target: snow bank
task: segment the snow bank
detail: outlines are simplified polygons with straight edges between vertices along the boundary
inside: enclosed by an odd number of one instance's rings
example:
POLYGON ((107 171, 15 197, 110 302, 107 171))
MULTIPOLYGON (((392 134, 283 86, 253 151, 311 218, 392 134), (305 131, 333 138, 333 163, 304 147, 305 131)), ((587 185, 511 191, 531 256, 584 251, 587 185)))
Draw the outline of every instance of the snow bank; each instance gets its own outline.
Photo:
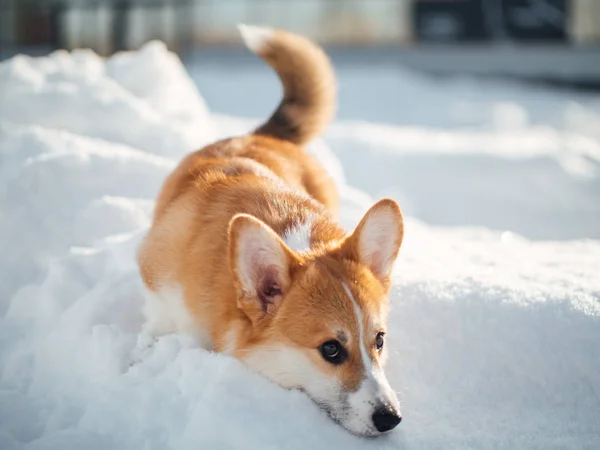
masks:
MULTIPOLYGON (((380 439, 358 439, 328 420, 303 394, 278 388, 227 357, 202 351, 184 336, 165 336, 148 349, 148 337, 141 334, 141 287, 134 260, 135 249, 149 222, 153 201, 161 182, 182 154, 216 137, 246 131, 255 121, 210 115, 178 60, 157 44, 104 61, 89 52, 59 53, 37 59, 18 57, 0 64, 0 351, 0 449, 152 449, 461 448, 597 448, 600 444, 600 363, 597 346, 600 341, 600 241, 589 240, 533 242, 509 231, 470 227, 442 228, 408 217, 405 244, 395 273, 389 334, 392 351, 388 371, 390 382, 401 394, 405 419, 395 433, 380 439)), ((345 178, 374 192, 378 186, 402 186, 407 152, 398 150, 398 136, 412 131, 401 128, 377 132, 377 125, 338 124, 329 141, 350 147, 339 161, 321 141, 310 148, 333 172, 343 195, 342 222, 350 229, 372 201, 368 195, 346 184, 345 178), (395 150, 385 153, 372 148, 380 145, 395 150)), ((463 159, 468 143, 457 131, 440 140, 426 131, 418 141, 441 142, 454 139, 459 144, 445 149, 448 171, 477 172, 477 159, 463 159)), ((576 216, 586 218, 590 207, 563 177, 548 179, 549 173, 539 166, 540 183, 561 189, 576 216)), ((530 218, 515 192, 514 202, 492 196, 490 208, 510 208, 530 218)), ((426 167, 435 167, 440 147, 436 151, 418 150, 426 167)), ((429 184, 412 182, 409 194, 429 192, 429 184)), ((555 214, 557 230, 571 226, 565 214, 555 214)), ((493 151, 499 162, 516 160, 499 147, 493 151)), ((587 171, 587 181, 597 187, 598 172, 587 171)), ((509 137, 516 146, 525 144, 519 134, 509 137)), ((543 198, 533 205, 552 212, 543 198)), ((492 186, 483 176, 482 190, 492 186)), ((438 202, 441 217, 445 207, 443 199, 438 202)), ((590 136, 592 153, 598 144, 590 136)), ((472 225, 467 215, 461 225, 472 225)))
POLYGON ((45 58, 33 58, 21 55, 3 63, 0 69, 2 88, 0 92, 0 118, 21 124, 36 125, 70 131, 79 134, 126 144, 152 153, 179 156, 211 140, 212 136, 206 106, 178 58, 168 52, 163 43, 150 41, 138 53, 123 53, 106 61, 89 50, 78 50, 71 53, 57 51, 45 58))

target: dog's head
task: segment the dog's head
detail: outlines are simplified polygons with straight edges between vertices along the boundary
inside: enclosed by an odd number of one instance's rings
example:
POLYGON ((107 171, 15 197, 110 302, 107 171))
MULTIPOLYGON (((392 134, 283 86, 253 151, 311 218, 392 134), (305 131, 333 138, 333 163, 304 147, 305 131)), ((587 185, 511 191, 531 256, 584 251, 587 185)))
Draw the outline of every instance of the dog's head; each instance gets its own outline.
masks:
POLYGON ((398 401, 383 372, 386 355, 386 320, 388 304, 389 277, 403 238, 403 223, 400 209, 394 201, 386 199, 375 204, 365 215, 354 231, 342 240, 313 256, 293 252, 275 232, 262 222, 250 216, 240 215, 233 219, 230 228, 231 264, 238 290, 238 305, 252 324, 252 333, 236 353, 248 366, 284 387, 301 389, 343 426, 355 434, 373 436, 392 430, 401 420, 398 401))

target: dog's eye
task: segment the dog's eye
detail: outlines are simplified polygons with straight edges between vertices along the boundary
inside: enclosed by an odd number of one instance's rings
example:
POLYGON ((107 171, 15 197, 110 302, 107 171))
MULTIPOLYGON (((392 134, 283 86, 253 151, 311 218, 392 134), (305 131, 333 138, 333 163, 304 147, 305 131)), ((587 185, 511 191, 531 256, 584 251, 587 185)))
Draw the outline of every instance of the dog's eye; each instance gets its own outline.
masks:
POLYGON ((346 357, 346 351, 338 341, 334 340, 330 340, 322 344, 319 349, 323 358, 327 361, 333 364, 340 364, 345 361, 346 357))
POLYGON ((375 343, 376 345, 377 350, 380 351, 382 350, 384 343, 384 334, 383 332, 379 332, 376 337, 375 343))

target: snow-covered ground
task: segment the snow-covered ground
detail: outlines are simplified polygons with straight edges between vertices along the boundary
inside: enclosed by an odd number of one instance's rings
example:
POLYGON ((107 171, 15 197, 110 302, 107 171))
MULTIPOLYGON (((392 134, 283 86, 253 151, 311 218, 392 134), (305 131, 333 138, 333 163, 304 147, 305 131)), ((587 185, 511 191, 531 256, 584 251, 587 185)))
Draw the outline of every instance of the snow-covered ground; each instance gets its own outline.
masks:
POLYGON ((141 333, 141 286, 134 260, 136 247, 149 222, 153 200, 165 176, 183 154, 218 137, 246 131, 277 102, 278 86, 266 67, 244 70, 192 64, 189 71, 207 103, 180 62, 156 42, 138 52, 102 60, 90 52, 60 53, 38 59, 19 57, 0 63, 0 383, 0 449, 306 449, 310 448, 461 449, 599 449, 600 443, 600 98, 510 84, 434 80, 401 71, 398 67, 340 68, 340 117, 323 140, 310 146, 336 177, 343 196, 342 222, 350 229, 374 198, 391 194, 401 202, 407 216, 406 240, 395 273, 389 333, 392 350, 387 373, 403 404, 404 421, 390 436, 374 439, 356 438, 330 421, 300 392, 285 391, 252 373, 231 358, 199 350, 186 336, 166 336, 146 351, 141 333))

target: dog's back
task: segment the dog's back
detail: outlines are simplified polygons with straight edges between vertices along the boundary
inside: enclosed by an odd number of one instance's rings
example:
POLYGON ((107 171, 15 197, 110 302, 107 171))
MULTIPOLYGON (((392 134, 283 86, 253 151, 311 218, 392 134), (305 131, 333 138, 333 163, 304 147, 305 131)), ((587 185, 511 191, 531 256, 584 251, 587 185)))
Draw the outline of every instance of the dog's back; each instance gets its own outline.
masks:
POLYGON ((280 30, 273 30, 241 25, 240 29, 246 45, 270 65, 280 78, 283 89, 283 97, 278 107, 268 120, 249 135, 226 139, 208 146, 187 156, 166 181, 156 204, 155 213, 158 217, 174 199, 203 173, 213 170, 221 170, 226 174, 234 175, 241 172, 253 172, 277 176, 290 186, 307 193, 326 207, 332 216, 337 216, 339 199, 333 180, 322 167, 303 147, 320 134, 333 118, 336 106, 336 83, 334 73, 328 58, 322 50, 303 37, 280 30))

